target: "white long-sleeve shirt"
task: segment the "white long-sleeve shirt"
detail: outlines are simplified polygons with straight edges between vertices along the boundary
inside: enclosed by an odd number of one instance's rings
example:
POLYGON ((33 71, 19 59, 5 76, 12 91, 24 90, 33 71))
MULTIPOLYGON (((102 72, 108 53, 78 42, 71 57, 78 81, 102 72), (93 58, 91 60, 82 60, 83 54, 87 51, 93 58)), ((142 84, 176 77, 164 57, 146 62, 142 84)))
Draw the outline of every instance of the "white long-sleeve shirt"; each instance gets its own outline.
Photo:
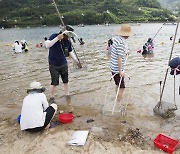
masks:
POLYGON ((30 93, 24 98, 23 103, 23 104, 21 112, 21 117, 20 124, 21 130, 23 130, 33 128, 40 127, 44 125, 46 114, 46 112, 44 112, 47 108, 49 105, 46 97, 44 93, 30 93))
POLYGON ((52 40, 46 40, 45 43, 45 47, 48 49, 54 45, 57 41, 59 41, 58 37, 56 37, 52 40))
POLYGON ((17 43, 14 43, 12 47, 15 49, 15 53, 21 53, 22 51, 22 45, 17 43))
MULTIPOLYGON (((52 40, 47 40, 43 43, 45 43, 45 48, 49 49, 51 47, 58 41, 59 41, 58 37, 56 37, 52 40)), ((77 63, 79 63, 79 62, 74 52, 72 51, 68 53, 70 54, 70 55, 73 60, 77 63)))

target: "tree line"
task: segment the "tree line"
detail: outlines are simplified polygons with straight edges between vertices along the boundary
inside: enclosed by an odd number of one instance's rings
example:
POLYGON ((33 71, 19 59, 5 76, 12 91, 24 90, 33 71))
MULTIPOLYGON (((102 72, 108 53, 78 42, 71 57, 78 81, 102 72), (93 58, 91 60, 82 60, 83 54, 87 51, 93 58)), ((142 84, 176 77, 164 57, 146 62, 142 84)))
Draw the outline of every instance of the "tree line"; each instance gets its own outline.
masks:
MULTIPOLYGON (((113 23, 136 22, 158 22, 173 21, 175 20, 174 16, 170 11, 166 10, 161 7, 160 3, 155 0, 94 0, 55 0, 64 22, 66 24, 76 25, 81 24, 86 24, 90 25, 93 24, 102 24, 106 22, 113 23)), ((52 0, 0 0, 0 27, 6 27, 4 28, 13 27, 38 26, 48 25, 46 26, 55 25, 59 25, 60 21, 59 17, 56 11, 52 0)))

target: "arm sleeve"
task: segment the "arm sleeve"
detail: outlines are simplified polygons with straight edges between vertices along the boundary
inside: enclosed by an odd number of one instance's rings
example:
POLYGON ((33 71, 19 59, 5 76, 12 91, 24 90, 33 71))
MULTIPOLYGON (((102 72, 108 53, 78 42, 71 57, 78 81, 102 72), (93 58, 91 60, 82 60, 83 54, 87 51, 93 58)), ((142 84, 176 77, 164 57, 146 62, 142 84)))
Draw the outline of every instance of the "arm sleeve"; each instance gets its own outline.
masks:
POLYGON ((79 62, 74 52, 72 51, 69 53, 72 59, 77 63, 79 63, 79 62))
POLYGON ((49 40, 45 41, 45 47, 48 48, 52 47, 59 39, 57 38, 59 37, 55 37, 53 40, 49 40))

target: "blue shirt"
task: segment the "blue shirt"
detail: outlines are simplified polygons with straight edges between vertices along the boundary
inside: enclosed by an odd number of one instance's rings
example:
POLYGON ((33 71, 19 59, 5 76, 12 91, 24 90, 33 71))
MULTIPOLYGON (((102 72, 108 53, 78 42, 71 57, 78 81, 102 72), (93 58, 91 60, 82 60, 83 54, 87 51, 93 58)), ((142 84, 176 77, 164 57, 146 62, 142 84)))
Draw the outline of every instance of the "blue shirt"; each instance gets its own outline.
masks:
MULTIPOLYGON (((48 57, 49 65, 61 66, 62 65, 67 64, 67 61, 65 56, 64 49, 67 48, 69 53, 70 52, 72 51, 72 46, 70 41, 68 40, 65 41, 57 41, 53 46, 49 48, 49 55, 48 57)), ((57 34, 52 34, 49 38, 49 40, 53 40, 54 38, 58 36, 58 32, 57 34)))

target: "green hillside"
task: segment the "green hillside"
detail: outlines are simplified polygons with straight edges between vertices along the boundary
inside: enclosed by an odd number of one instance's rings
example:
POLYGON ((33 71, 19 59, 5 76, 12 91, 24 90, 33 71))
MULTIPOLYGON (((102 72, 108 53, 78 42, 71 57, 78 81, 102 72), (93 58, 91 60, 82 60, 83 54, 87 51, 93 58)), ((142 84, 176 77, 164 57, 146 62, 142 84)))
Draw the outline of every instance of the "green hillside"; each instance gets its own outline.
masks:
MULTIPOLYGON (((75 25, 83 23, 84 24, 101 24, 107 21, 111 23, 134 22, 145 22, 170 21, 174 21, 174 17, 171 12, 161 8, 160 3, 155 0, 55 0, 57 5, 60 12, 63 17, 63 21, 67 24, 75 25)), ((0 0, 0 27, 14 27, 33 26, 52 25, 56 25, 60 24, 60 20, 58 16, 52 0, 0 0)))
POLYGON ((161 6, 168 9, 172 11, 175 11, 175 13, 180 13, 180 0, 156 0, 159 2, 161 3, 159 4, 163 5, 161 6))

